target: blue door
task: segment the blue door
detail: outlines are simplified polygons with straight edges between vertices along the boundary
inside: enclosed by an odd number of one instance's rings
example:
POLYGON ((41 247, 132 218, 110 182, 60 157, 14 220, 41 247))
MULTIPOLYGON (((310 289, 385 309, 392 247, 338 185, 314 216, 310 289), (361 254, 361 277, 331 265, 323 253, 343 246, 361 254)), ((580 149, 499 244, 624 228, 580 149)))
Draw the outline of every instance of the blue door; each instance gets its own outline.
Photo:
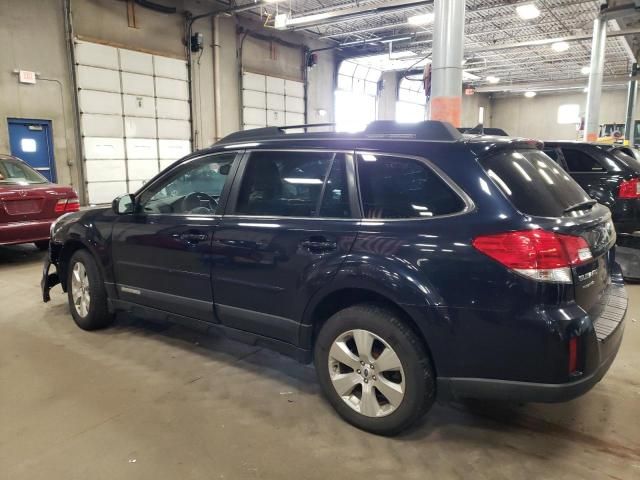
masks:
POLYGON ((11 154, 23 160, 45 177, 52 182, 56 182, 56 177, 51 130, 51 122, 46 120, 21 119, 11 118, 8 121, 11 154))

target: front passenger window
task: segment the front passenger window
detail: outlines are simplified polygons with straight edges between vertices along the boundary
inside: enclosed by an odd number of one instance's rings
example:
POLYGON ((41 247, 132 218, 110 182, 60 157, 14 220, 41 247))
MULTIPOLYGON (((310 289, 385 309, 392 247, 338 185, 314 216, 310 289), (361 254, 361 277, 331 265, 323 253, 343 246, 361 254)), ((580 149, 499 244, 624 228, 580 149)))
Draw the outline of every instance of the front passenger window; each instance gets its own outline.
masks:
POLYGON ((216 155, 193 161, 181 168, 165 181, 151 187, 143 193, 140 200, 141 210, 147 213, 204 215, 216 213, 219 198, 228 179, 228 175, 236 155, 234 152, 226 154, 216 155))

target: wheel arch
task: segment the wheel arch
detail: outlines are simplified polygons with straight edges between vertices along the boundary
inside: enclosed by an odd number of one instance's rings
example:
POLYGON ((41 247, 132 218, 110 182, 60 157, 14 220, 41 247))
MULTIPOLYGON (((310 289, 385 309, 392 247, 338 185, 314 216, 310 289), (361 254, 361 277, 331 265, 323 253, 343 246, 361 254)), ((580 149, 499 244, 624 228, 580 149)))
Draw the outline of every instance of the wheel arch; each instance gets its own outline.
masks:
POLYGON ((94 260, 104 280, 104 273, 101 262, 99 261, 98 257, 91 246, 81 240, 74 238, 66 240, 59 252, 56 266, 61 285, 64 292, 67 292, 67 270, 69 262, 74 253, 80 250, 87 250, 94 260))
POLYGON ((351 306, 365 303, 378 305, 396 314, 417 336, 421 341, 428 355, 435 374, 437 375, 437 367, 432 354, 428 339, 423 330, 419 327, 417 319, 413 317, 405 307, 388 295, 371 288, 353 287, 344 287, 330 292, 317 301, 307 311, 303 322, 308 328, 303 328, 301 332, 305 338, 301 338, 301 344, 313 349, 319 332, 326 321, 335 313, 351 306))

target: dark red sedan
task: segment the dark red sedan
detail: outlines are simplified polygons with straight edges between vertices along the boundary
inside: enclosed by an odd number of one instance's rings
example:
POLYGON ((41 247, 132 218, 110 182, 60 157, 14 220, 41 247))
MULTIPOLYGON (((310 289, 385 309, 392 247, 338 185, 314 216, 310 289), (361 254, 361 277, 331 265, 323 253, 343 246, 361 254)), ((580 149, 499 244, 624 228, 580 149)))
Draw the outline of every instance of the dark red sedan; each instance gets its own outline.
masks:
POLYGON ((33 242, 39 248, 45 250, 48 245, 51 223, 58 217, 65 213, 79 211, 79 201, 76 193, 70 186, 63 186, 51 183, 44 177, 20 159, 10 156, 0 154, 0 245, 28 243, 33 242))

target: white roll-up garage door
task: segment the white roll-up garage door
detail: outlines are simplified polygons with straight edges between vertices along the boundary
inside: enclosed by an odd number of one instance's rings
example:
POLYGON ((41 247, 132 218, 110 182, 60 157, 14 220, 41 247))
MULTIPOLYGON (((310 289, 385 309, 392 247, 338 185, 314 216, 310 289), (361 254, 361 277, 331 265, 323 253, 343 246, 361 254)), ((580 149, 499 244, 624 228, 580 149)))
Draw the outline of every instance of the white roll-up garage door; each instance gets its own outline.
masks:
POLYGON ((191 138, 187 67, 183 60, 83 41, 75 41, 76 72, 84 156, 83 157, 88 204, 110 203, 115 196, 127 192, 134 192, 159 171, 191 151, 191 138))
POLYGON ((304 124, 305 112, 303 83, 296 81, 250 72, 244 72, 242 90, 243 116, 243 129, 259 128, 269 126, 297 125, 304 124))

